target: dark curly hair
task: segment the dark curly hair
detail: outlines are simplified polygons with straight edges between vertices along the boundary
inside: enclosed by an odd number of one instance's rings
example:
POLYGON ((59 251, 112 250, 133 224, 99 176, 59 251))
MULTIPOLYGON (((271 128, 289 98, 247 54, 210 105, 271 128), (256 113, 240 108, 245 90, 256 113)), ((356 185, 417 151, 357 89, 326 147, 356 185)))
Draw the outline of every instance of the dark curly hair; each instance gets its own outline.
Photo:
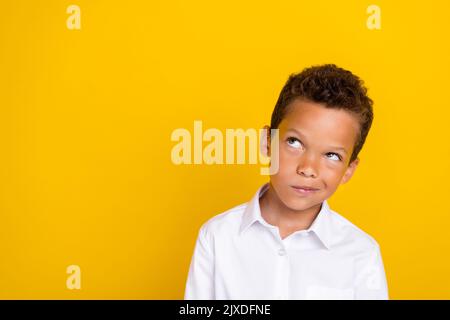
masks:
POLYGON ((313 66, 305 69, 300 73, 290 75, 280 94, 272 114, 271 121, 271 128, 276 129, 286 115, 290 104, 296 99, 302 99, 321 104, 328 108, 343 109, 351 113, 357 117, 360 125, 359 133, 349 163, 355 160, 363 146, 371 126, 373 119, 373 102, 367 95, 367 89, 361 79, 352 73, 333 64, 324 64, 326 65, 313 66))

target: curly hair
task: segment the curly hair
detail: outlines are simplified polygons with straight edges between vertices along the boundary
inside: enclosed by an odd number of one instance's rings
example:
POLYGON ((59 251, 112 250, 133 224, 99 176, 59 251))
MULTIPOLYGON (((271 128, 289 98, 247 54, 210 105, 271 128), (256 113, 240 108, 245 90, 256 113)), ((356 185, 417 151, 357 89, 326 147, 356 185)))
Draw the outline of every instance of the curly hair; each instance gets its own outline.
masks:
POLYGON ((347 70, 340 68, 333 64, 325 64, 306 68, 300 73, 290 75, 279 96, 271 117, 271 128, 276 130, 288 111, 290 103, 297 99, 303 99, 320 104, 328 108, 341 109, 345 110, 356 116, 359 122, 360 128, 349 163, 355 160, 363 146, 371 126, 373 119, 373 102, 367 95, 367 89, 361 79, 347 70))

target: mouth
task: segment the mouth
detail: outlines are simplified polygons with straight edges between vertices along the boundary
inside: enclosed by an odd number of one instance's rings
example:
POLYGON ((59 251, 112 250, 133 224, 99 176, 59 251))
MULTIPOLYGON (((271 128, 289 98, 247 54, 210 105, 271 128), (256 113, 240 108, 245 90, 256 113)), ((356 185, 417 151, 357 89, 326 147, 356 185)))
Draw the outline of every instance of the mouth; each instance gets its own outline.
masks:
POLYGON ((291 186, 294 190, 296 192, 299 194, 303 195, 307 195, 315 193, 319 191, 319 189, 308 186, 291 186))

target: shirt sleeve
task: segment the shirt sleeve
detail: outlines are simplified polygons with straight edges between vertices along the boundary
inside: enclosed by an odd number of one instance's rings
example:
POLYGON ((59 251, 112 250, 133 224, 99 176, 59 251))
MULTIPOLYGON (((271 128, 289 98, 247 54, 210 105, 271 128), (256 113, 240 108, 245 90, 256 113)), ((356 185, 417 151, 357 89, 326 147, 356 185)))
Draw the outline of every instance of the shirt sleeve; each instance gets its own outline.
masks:
POLYGON ((358 264, 357 273, 355 283, 355 299, 360 300, 389 300, 386 276, 379 245, 377 244, 372 250, 365 254, 358 264))
POLYGON ((214 256, 210 241, 208 241, 205 224, 200 229, 191 261, 189 269, 188 279, 187 277, 184 299, 187 300, 214 300, 214 256))

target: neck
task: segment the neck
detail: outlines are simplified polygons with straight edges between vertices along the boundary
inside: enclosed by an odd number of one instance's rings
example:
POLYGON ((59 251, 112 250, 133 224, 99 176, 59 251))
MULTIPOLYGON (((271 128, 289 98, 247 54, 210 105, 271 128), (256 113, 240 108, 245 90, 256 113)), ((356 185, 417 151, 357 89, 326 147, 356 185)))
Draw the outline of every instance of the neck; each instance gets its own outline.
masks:
POLYGON ((274 190, 271 184, 270 184, 268 189, 259 200, 260 204, 261 214, 265 221, 272 225, 277 226, 281 229, 291 230, 289 231, 307 230, 312 224, 320 211, 322 203, 303 210, 295 210, 288 207, 283 203, 274 190))

